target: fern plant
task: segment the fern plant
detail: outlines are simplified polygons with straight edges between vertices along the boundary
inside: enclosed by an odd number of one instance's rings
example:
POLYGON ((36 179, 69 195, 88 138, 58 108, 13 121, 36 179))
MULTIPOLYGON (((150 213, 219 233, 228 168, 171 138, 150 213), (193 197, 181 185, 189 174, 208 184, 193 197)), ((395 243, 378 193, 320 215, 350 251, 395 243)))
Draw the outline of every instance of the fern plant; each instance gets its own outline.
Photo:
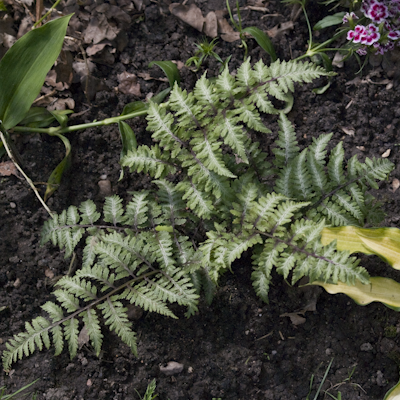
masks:
POLYGON ((321 230, 326 226, 375 224, 380 217, 374 199, 367 192, 368 188, 377 186, 377 181, 384 179, 394 166, 386 159, 359 161, 354 157, 344 166, 344 152, 340 142, 328 155, 327 148, 331 135, 322 135, 307 149, 300 151, 294 130, 288 118, 273 105, 272 99, 285 100, 296 82, 306 82, 329 73, 310 63, 276 62, 267 67, 260 61, 252 67, 248 59, 233 76, 226 68, 213 82, 204 76, 197 82, 193 92, 183 91, 176 84, 167 103, 150 105, 147 120, 155 145, 138 147, 124 157, 121 163, 132 171, 148 173, 153 179, 153 190, 135 192, 125 208, 121 198, 115 195, 106 199, 101 214, 91 200, 85 201, 79 208, 72 206, 44 224, 42 243, 51 242, 65 251, 65 258, 70 256, 82 238, 86 237, 81 268, 71 277, 62 277, 54 293, 55 300, 41 306, 48 316, 39 316, 26 325, 26 331, 11 338, 3 355, 4 370, 9 370, 12 363, 35 350, 54 345, 57 354, 61 353, 66 341, 71 357, 77 354, 79 331, 85 327, 95 352, 99 355, 102 345, 104 324, 136 353, 136 336, 128 318, 126 306, 130 303, 149 311, 176 318, 167 304, 176 303, 187 307, 186 316, 196 313, 199 294, 203 288, 207 300, 211 301, 215 286, 221 274, 232 268, 232 263, 246 252, 252 257, 252 278, 256 294, 267 302, 272 269, 293 283, 307 275, 311 281, 368 283, 369 275, 356 258, 336 250, 334 242, 324 247, 320 241, 321 230), (279 137, 275 144, 273 166, 266 161, 269 155, 260 150, 259 144, 251 140, 250 131, 268 133, 269 129, 263 124, 260 112, 279 115, 279 137))

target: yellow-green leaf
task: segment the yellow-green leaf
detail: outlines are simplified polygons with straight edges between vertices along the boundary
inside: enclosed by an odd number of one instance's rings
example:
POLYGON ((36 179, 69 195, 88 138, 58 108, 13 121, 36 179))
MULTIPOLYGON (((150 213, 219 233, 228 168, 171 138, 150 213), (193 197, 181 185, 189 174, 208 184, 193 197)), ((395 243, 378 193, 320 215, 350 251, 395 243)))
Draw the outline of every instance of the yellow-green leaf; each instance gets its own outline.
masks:
POLYGON ((364 245, 361 239, 357 233, 358 228, 353 226, 341 226, 343 227, 329 228, 325 228, 322 230, 321 241, 322 245, 327 245, 334 240, 338 241, 337 242, 337 249, 343 251, 348 251, 351 253, 360 252, 366 254, 373 254, 373 252, 367 249, 364 245))
POLYGON ((400 230, 396 228, 387 228, 369 229, 359 228, 352 226, 344 226, 346 227, 328 228, 323 228, 321 239, 322 244, 326 245, 337 239, 337 250, 348 250, 350 253, 361 252, 365 254, 374 254, 380 257, 389 263, 394 269, 400 269, 400 230))
POLYGON ((68 24, 72 14, 49 22, 42 27, 33 30, 24 35, 9 49, 0 62, 0 117, 6 130, 15 126, 23 119, 30 108, 33 102, 39 93, 48 72, 60 53, 68 24))
POLYGON ((400 400, 400 380, 394 387, 387 392, 383 400, 400 400))
POLYGON ((359 305, 364 306, 373 302, 379 302, 396 311, 400 311, 400 284, 392 279, 380 277, 372 277, 369 284, 364 285, 358 280, 355 285, 350 285, 340 282, 337 284, 331 284, 318 281, 313 282, 312 284, 322 286, 328 293, 333 294, 341 293, 345 294, 354 300, 359 305))

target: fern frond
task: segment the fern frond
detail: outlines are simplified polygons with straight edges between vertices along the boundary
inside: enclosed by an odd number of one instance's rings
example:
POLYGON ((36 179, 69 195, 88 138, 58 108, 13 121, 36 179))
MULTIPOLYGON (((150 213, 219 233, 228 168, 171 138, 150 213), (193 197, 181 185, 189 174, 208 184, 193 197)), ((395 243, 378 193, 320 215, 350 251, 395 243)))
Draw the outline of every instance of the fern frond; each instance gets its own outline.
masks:
POLYGON ((196 213, 199 218, 210 219, 213 213, 214 207, 211 200, 208 198, 207 194, 199 190, 195 185, 188 181, 184 182, 182 181, 177 184, 176 189, 183 193, 182 199, 186 201, 186 206, 196 213))
POLYGON ((295 131, 291 123, 284 113, 280 113, 280 116, 278 122, 280 128, 278 140, 274 142, 277 147, 272 150, 275 155, 274 165, 278 167, 282 167, 289 164, 299 153, 299 149, 295 131))
POLYGON ((148 218, 147 214, 148 208, 148 204, 149 200, 147 198, 150 192, 146 191, 134 194, 132 200, 128 204, 126 208, 126 224, 132 226, 136 231, 144 226, 148 218))
POLYGON ((97 356, 100 354, 103 341, 103 335, 100 326, 100 322, 95 310, 90 308, 79 315, 83 318, 84 326, 86 329, 92 345, 94 349, 97 356))
POLYGON ((128 319, 126 313, 127 310, 120 301, 117 301, 117 298, 113 297, 108 299, 96 307, 101 310, 105 320, 105 324, 109 326, 110 330, 114 331, 120 338, 123 342, 129 346, 133 354, 137 355, 137 345, 136 334, 132 330, 130 326, 131 324, 128 319))
POLYGON ((121 159, 121 166, 129 167, 131 171, 142 172, 150 174, 154 179, 165 177, 167 174, 176 172, 176 167, 168 161, 169 152, 165 150, 161 151, 159 147, 156 145, 150 148, 146 146, 140 146, 134 151, 128 151, 128 154, 121 159))
POLYGON ((118 195, 114 195, 106 198, 105 201, 103 211, 104 217, 104 221, 111 223, 115 226, 124 223, 126 219, 123 215, 124 214, 124 210, 122 206, 122 200, 118 195))
POLYGON ((34 352, 36 345, 41 350, 44 344, 45 348, 50 348, 50 342, 48 334, 48 328, 51 323, 42 317, 38 317, 33 320, 31 324, 27 322, 25 324, 26 332, 23 332, 16 335, 6 343, 7 350, 3 352, 2 359, 4 368, 7 372, 10 368, 11 364, 24 356, 28 356, 34 352))

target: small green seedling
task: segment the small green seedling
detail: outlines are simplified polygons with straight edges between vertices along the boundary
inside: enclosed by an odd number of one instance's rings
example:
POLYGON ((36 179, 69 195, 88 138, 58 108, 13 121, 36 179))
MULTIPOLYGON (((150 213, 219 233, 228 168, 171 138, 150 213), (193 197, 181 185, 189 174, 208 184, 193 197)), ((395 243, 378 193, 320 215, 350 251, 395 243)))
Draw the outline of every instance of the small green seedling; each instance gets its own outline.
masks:
POLYGON ((221 66, 220 73, 226 67, 232 57, 230 55, 224 62, 221 58, 214 50, 217 43, 216 39, 213 39, 210 43, 205 36, 200 43, 196 44, 197 50, 194 56, 188 59, 185 64, 188 68, 192 64, 194 64, 195 68, 193 71, 196 72, 200 69, 202 64, 209 56, 215 58, 220 64, 221 62, 221 66))
POLYGON ((154 392, 156 388, 156 381, 154 378, 148 385, 145 393, 143 397, 142 398, 136 389, 135 388, 136 393, 137 393, 141 400, 152 400, 159 396, 157 394, 153 396, 154 392))
POLYGON ((229 4, 229 0, 226 0, 226 4, 230 19, 235 28, 239 33, 242 47, 245 49, 244 60, 246 60, 248 56, 247 36, 249 35, 253 37, 261 48, 269 54, 273 63, 277 58, 274 47, 271 41, 267 35, 263 31, 256 27, 252 27, 242 28, 242 20, 238 0, 236 0, 236 6, 238 19, 237 23, 234 18, 229 4))

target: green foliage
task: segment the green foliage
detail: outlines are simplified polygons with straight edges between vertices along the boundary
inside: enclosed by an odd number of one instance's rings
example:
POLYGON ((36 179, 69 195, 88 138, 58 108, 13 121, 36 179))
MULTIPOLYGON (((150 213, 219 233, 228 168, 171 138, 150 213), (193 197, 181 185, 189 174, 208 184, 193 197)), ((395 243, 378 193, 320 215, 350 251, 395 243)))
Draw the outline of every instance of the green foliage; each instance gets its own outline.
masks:
POLYGON ((106 199, 101 213, 97 211, 95 204, 89 200, 77 207, 71 206, 44 224, 41 243, 51 242, 65 250, 65 257, 70 256, 82 238, 86 237, 81 268, 71 277, 65 277, 58 281, 54 295, 57 302, 48 302, 42 307, 49 317, 39 317, 26 325, 26 332, 20 333, 8 342, 3 357, 4 368, 8 370, 12 362, 53 343, 59 355, 66 341, 71 357, 76 356, 78 332, 85 326, 95 352, 100 353, 103 337, 100 320, 136 353, 136 338, 126 312, 126 304, 134 304, 148 311, 175 318, 168 305, 174 303, 185 306, 189 316, 196 312, 199 292, 205 290, 207 302, 211 301, 219 277, 246 253, 253 261, 252 279, 256 294, 267 302, 272 269, 294 284, 304 276, 324 282, 368 283, 368 272, 358 265, 358 260, 345 252, 337 251, 334 243, 324 246, 320 241, 321 230, 327 225, 337 226, 350 223, 361 226, 369 221, 375 205, 371 197, 366 195, 367 189, 386 177, 393 167, 387 159, 359 161, 354 157, 344 166, 344 154, 340 143, 328 155, 327 146, 331 135, 322 135, 307 149, 300 151, 293 128, 284 114, 273 107, 272 99, 282 99, 294 90, 294 83, 308 82, 317 77, 330 74, 310 63, 276 62, 267 67, 260 61, 252 67, 248 59, 233 76, 226 68, 213 83, 203 75, 191 93, 174 86, 168 103, 162 105, 151 103, 148 109, 148 130, 152 132, 153 146, 138 146, 123 157, 122 164, 132 171, 148 173, 154 180, 152 190, 134 192, 130 201, 125 207, 121 198, 115 195, 106 199), (263 122, 261 113, 279 114, 280 130, 275 146, 273 166, 266 161, 267 156, 251 138, 251 131, 269 132, 263 122), (266 183, 272 181, 276 183, 270 189, 266 183))

